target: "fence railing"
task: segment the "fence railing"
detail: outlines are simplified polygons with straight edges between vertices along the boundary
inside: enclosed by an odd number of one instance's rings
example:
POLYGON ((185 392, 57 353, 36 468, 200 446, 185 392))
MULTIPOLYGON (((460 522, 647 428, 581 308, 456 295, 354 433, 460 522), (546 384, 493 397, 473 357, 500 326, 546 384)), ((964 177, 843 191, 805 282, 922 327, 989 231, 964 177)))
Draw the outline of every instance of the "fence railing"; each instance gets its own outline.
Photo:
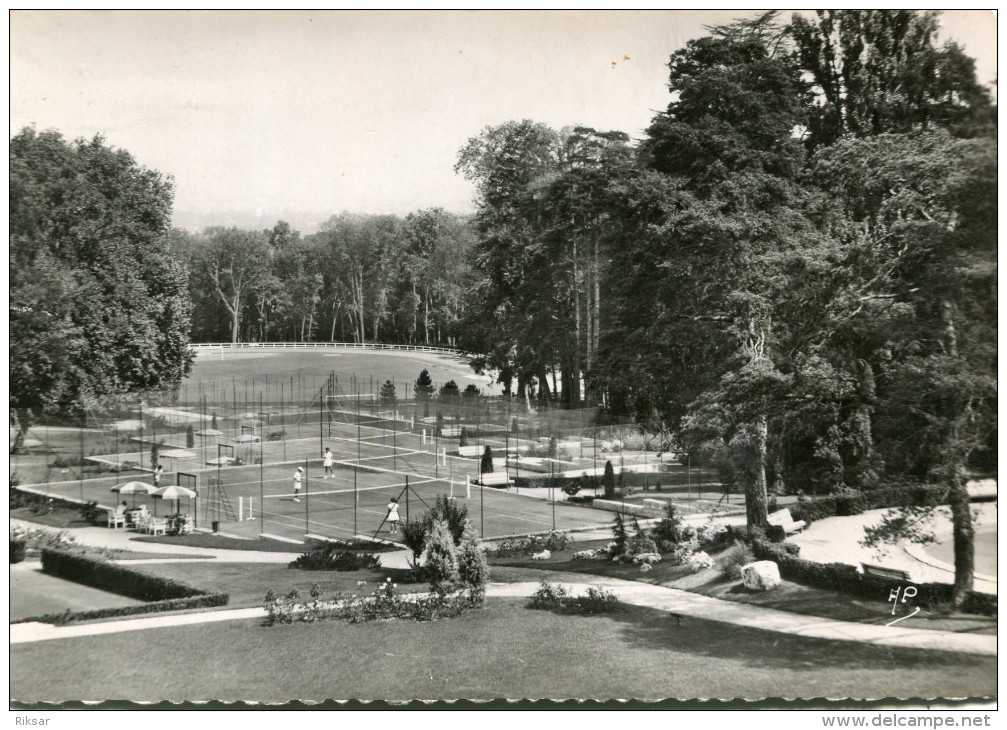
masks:
POLYGON ((388 350, 450 354, 460 354, 461 350, 457 348, 420 345, 406 345, 382 343, 311 342, 256 342, 254 343, 193 343, 189 346, 196 350, 230 350, 253 349, 345 349, 368 350, 388 350))

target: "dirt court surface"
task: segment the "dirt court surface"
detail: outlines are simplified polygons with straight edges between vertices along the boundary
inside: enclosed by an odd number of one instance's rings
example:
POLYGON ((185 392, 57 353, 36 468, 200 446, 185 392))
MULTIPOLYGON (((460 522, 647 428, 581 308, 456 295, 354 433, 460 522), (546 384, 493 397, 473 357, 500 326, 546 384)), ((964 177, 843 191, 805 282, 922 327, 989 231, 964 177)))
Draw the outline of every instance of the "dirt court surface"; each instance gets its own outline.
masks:
MULTIPOLYGON (((260 443, 249 446, 248 460, 262 459, 264 463, 245 466, 206 467, 196 470, 200 498, 193 503, 179 502, 182 513, 196 513, 197 527, 219 521, 221 530, 239 535, 268 534, 299 540, 310 534, 336 538, 375 534, 381 527, 384 537, 389 537, 389 525, 382 526, 390 500, 398 497, 402 519, 425 513, 439 494, 453 496, 469 507, 469 516, 480 535, 486 538, 609 524, 610 513, 548 499, 544 489, 533 490, 534 494, 511 493, 467 483, 478 476, 479 460, 446 455, 439 460, 435 453, 438 444, 422 435, 354 424, 333 423, 324 437, 260 443), (327 479, 319 457, 323 445, 331 449, 337 463, 327 479), (294 500, 293 475, 299 465, 304 469, 300 494, 294 500), (217 479, 222 486, 224 498, 218 498, 217 479)), ((125 478, 107 477, 38 485, 34 488, 56 496, 95 501, 110 508, 119 497, 110 490, 125 478)), ((135 501, 164 516, 175 507, 141 495, 135 501)), ((164 484, 176 483, 175 472, 165 473, 164 484)), ((123 499, 132 504, 132 496, 123 499)))

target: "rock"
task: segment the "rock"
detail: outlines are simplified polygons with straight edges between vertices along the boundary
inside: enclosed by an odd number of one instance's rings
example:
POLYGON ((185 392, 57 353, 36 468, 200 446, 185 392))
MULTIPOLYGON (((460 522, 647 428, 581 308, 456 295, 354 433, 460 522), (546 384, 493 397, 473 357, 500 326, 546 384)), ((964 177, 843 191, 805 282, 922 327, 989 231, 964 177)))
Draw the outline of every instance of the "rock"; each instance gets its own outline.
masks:
POLYGON ((750 590, 757 591, 768 591, 777 588, 781 582, 778 565, 772 561, 757 561, 743 566, 742 571, 742 576, 745 587, 750 590))

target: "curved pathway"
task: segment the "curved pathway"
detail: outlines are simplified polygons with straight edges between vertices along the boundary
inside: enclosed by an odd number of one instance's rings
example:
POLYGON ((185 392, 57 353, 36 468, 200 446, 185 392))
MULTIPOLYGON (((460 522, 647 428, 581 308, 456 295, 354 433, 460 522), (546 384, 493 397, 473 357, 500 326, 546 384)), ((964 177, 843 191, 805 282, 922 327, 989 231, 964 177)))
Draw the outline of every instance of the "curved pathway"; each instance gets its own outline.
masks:
MULTIPOLYGON (((881 645, 988 655, 997 655, 997 637, 993 635, 978 635, 862 624, 807 616, 778 610, 725 601, 671 588, 618 579, 600 578, 589 583, 563 583, 571 591, 583 593, 590 586, 604 586, 614 591, 623 603, 671 612, 679 616, 716 621, 752 628, 812 638, 859 642, 881 645)), ((36 623, 10 625, 10 643, 15 644, 132 631, 170 626, 179 626, 266 617, 264 608, 256 607, 188 614, 148 617, 80 625, 58 626, 36 623)), ((487 597, 530 597, 540 584, 533 582, 506 583, 490 583, 487 597)))
MULTIPOLYGON (((670 612, 681 617, 690 617, 812 638, 860 642, 881 645, 988 655, 997 655, 997 636, 857 623, 810 616, 774 609, 727 601, 674 588, 599 576, 588 582, 562 581, 567 588, 582 593, 590 586, 604 586, 614 591, 622 603, 670 612)), ((10 643, 14 644, 165 627, 264 617, 264 609, 256 607, 146 617, 63 626, 35 623, 11 624, 10 643)), ((132 533, 96 527, 70 530, 79 544, 99 547, 140 550, 149 553, 184 554, 214 559, 221 562, 278 563, 291 561, 295 554, 199 548, 159 543, 140 543, 130 540, 132 533)), ((539 586, 537 582, 491 583, 486 593, 490 597, 530 597, 539 586)), ((406 567, 408 551, 381 554, 382 564, 387 567, 406 567)), ((167 558, 116 562, 130 563, 153 562, 183 562, 188 559, 167 558)), ((11 525, 38 526, 18 520, 11 520, 11 525)), ((560 575, 552 579, 560 583, 560 575)))

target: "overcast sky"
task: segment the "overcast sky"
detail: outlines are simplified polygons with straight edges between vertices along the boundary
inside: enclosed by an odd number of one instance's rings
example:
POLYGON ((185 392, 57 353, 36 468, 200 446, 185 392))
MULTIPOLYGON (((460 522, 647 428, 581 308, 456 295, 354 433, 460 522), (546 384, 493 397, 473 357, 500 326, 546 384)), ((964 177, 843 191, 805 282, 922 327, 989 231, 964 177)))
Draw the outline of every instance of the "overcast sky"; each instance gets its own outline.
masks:
MULTIPOLYGON (((525 117, 556 127, 581 124, 602 130, 619 129, 639 138, 656 111, 668 105, 666 60, 689 39, 704 34, 704 24, 728 22, 739 14, 733 11, 513 12, 454 11, 436 12, 76 12, 14 11, 10 17, 11 135, 28 125, 60 131, 68 139, 101 133, 110 145, 127 149, 141 164, 175 177, 175 225, 192 228, 215 224, 268 228, 282 217, 307 234, 332 215, 342 211, 401 214, 435 205, 461 214, 472 210, 473 187, 452 170, 460 146, 487 126, 525 117)), ((944 36, 958 40, 977 61, 980 81, 996 78, 996 22, 989 11, 949 11, 943 15, 944 36)))

